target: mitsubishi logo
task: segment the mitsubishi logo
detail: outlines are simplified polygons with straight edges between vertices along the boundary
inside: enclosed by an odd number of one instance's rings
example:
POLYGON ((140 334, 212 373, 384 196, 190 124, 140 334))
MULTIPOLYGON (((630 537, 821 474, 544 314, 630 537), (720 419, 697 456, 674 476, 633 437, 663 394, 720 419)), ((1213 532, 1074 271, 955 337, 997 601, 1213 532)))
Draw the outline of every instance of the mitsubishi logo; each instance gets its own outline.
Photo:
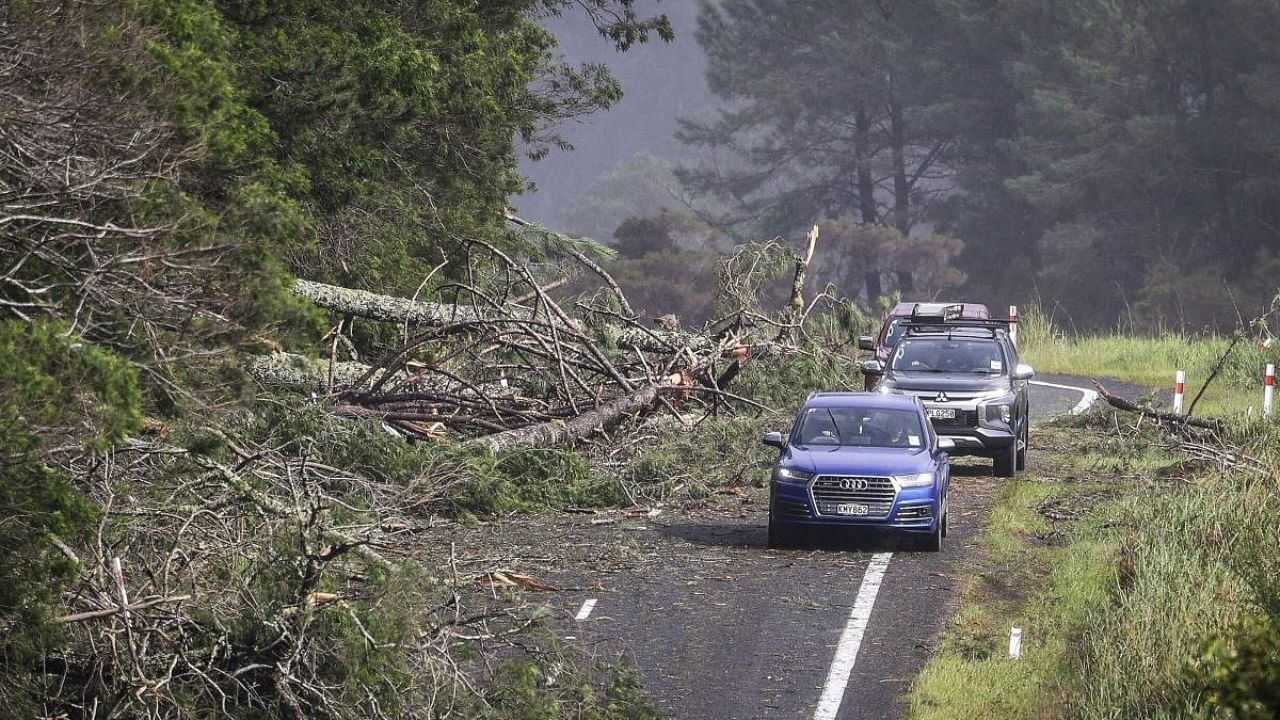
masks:
POLYGON ((945 392, 939 392, 935 399, 935 402, 944 403, 949 401, 949 399, 945 392))
POLYGON ((844 478, 839 481, 839 488, 846 490, 866 490, 868 486, 868 480, 861 478, 844 478))

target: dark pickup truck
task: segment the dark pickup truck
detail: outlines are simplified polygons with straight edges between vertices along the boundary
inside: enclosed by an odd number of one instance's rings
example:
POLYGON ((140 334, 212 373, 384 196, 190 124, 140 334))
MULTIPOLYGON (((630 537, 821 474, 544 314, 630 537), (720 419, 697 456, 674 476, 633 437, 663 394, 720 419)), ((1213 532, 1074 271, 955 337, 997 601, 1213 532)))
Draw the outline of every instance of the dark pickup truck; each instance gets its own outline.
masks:
POLYGON ((955 446, 951 455, 972 455, 993 458, 995 475, 1008 477, 1025 468, 1029 434, 1028 382, 1034 375, 1033 369, 1019 361, 1017 350, 1008 334, 1008 321, 959 317, 954 311, 938 316, 916 314, 901 321, 903 332, 885 360, 870 360, 863 363, 863 373, 876 379, 877 393, 919 396, 938 436, 949 438, 955 446))

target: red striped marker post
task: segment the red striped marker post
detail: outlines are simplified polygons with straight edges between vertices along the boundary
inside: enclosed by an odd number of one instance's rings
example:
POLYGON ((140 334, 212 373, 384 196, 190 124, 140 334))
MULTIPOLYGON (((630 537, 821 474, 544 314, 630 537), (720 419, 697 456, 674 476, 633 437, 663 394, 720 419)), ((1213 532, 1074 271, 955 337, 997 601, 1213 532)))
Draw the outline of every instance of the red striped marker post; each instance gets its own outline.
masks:
POLYGON ((1017 347, 1018 327, 1018 317, 1017 308, 1014 304, 1009 307, 1009 330, 1010 338, 1014 346, 1017 347))
POLYGON ((1267 364, 1265 369, 1264 386, 1263 414, 1264 418, 1270 418, 1272 414, 1274 393, 1275 373, 1275 364, 1267 364))
POLYGON ((1175 414, 1182 414, 1183 410, 1183 404, 1186 376, 1184 370, 1177 370, 1175 377, 1174 400, 1174 405, 1173 409, 1175 414))

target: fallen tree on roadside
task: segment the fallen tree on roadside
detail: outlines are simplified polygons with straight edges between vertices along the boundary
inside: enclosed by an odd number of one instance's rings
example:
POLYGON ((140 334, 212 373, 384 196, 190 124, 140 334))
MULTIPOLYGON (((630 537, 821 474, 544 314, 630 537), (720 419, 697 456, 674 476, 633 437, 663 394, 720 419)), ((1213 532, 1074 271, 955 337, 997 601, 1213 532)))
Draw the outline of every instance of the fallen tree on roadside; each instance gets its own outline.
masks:
POLYGON ((806 249, 795 257, 788 305, 772 313, 761 311, 757 298, 742 299, 740 288, 762 286, 767 280, 742 275, 774 272, 750 260, 752 253, 769 253, 776 259, 783 247, 779 241, 742 248, 726 260, 718 295, 724 318, 700 330, 649 327, 633 314, 621 289, 603 268, 577 249, 563 262, 584 267, 604 280, 605 287, 594 296, 553 297, 547 288, 556 284, 536 276, 530 267, 483 241, 471 241, 468 266, 449 287, 452 303, 396 297, 300 280, 294 292, 339 316, 328 361, 279 354, 253 360, 250 374, 265 386, 324 395, 337 415, 379 420, 399 432, 424 439, 456 438, 498 451, 522 445, 567 445, 579 442, 626 419, 685 402, 713 405, 734 400, 727 389, 753 356, 796 351, 808 313, 825 294, 805 306, 804 279, 819 235, 816 226, 806 238, 806 249), (402 342, 377 362, 339 358, 354 318, 401 325, 402 342))

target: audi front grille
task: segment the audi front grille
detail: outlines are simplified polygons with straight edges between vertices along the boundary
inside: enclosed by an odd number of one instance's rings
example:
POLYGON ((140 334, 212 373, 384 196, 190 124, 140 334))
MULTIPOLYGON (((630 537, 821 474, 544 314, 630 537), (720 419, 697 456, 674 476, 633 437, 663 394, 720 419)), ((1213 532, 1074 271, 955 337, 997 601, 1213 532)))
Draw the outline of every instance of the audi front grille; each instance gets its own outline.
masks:
POLYGON ((884 519, 888 517, 896 497, 897 491, 889 478, 879 477, 845 476, 821 475, 813 481, 811 487, 816 515, 872 519, 884 519))

